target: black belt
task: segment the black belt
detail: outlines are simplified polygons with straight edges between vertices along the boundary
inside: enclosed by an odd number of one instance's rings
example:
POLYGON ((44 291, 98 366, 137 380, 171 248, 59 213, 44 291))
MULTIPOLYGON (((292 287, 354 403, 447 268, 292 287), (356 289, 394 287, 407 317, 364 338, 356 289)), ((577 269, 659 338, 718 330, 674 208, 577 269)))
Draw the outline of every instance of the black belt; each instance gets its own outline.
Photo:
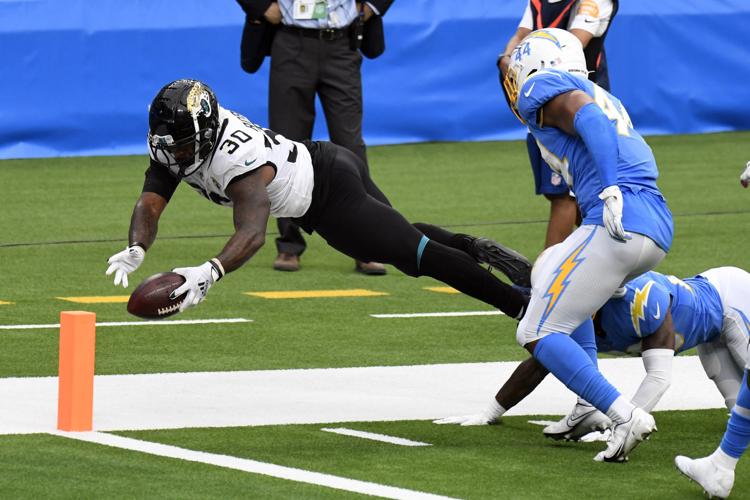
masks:
POLYGON ((282 25, 281 30, 288 32, 298 34, 305 37, 321 40, 333 41, 348 36, 348 28, 335 29, 331 28, 325 29, 313 29, 297 27, 297 26, 282 25))

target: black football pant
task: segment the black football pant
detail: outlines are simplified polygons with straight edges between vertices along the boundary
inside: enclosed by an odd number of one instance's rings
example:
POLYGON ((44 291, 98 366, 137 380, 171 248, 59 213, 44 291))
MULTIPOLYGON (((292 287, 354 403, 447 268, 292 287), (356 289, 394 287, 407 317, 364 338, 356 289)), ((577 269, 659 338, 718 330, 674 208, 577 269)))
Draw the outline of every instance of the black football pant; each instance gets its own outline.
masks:
MULTIPOLYGON (((319 143, 328 149, 335 148, 335 160, 330 163, 330 169, 316 169, 316 183, 319 189, 318 193, 325 192, 324 201, 319 206, 314 197, 312 210, 317 214, 309 226, 317 232, 334 248, 358 260, 388 263, 410 276, 429 276, 441 281, 466 294, 494 306, 510 317, 516 318, 527 303, 523 296, 477 263, 465 250, 473 237, 451 233, 435 226, 420 224, 413 225, 391 206, 387 199, 370 178, 362 161, 346 149, 324 143, 319 143)), ((315 154, 314 163, 318 162, 320 154, 315 154)))

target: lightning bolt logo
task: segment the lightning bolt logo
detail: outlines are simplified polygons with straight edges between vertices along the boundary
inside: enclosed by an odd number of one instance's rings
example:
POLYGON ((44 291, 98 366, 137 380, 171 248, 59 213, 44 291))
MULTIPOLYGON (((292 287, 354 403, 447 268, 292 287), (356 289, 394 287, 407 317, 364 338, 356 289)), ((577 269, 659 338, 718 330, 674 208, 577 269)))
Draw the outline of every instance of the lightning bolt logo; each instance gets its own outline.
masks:
POLYGON ((559 40, 554 35, 549 32, 545 30, 539 30, 528 36, 527 39, 535 38, 539 38, 548 40, 552 42, 559 48, 561 47, 559 40))
POLYGON ((557 268, 554 272, 555 276, 542 299, 550 298, 538 326, 537 333, 541 330, 542 326, 557 304, 570 283, 570 278, 575 269, 586 259, 581 254, 592 238, 596 231, 595 228, 589 236, 570 253, 557 268))
POLYGON ((654 283, 651 279, 642 289, 636 289, 634 298, 630 307, 630 314, 634 329, 639 338, 641 336, 640 320, 645 320, 645 307, 647 303, 649 294, 654 283))

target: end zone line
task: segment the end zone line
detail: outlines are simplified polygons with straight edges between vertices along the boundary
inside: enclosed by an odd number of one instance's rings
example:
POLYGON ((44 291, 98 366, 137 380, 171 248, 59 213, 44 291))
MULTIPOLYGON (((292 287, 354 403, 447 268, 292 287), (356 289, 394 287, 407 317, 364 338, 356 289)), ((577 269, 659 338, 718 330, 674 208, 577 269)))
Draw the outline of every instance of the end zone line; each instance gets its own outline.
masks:
POLYGON ((429 443, 421 442, 387 435, 356 430, 344 428, 321 428, 321 431, 333 433, 348 436, 355 437, 377 441, 404 446, 416 447, 421 446, 433 446, 429 443))
MULTIPOLYGON (((95 326, 100 327, 123 326, 166 326, 177 325, 200 324, 237 323, 242 323, 251 322, 254 320, 242 318, 230 318, 226 319, 214 319, 192 320, 164 320, 142 321, 108 322, 97 322, 95 326)), ((15 325, 0 325, 0 330, 20 330, 43 329, 59 329, 60 323, 54 324, 37 324, 15 325)))
POLYGON ((304 483, 374 496, 396 499, 407 499, 442 500, 451 498, 433 494, 342 477, 242 458, 187 449, 158 443, 139 440, 101 432, 57 432, 49 433, 57 436, 165 457, 201 463, 304 483))
POLYGON ((493 310, 491 311, 472 311, 450 312, 417 313, 401 314, 370 314, 369 316, 380 319, 387 318, 411 318, 434 317, 453 317, 476 316, 483 316, 504 315, 500 310, 493 310))

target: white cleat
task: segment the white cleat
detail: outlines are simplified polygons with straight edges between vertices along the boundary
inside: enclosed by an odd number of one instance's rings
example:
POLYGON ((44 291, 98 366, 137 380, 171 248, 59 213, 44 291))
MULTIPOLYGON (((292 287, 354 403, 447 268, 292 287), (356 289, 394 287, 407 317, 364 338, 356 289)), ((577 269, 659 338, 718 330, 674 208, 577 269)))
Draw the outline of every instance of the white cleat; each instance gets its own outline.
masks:
POLYGON ((594 432, 601 432, 607 429, 612 423, 609 418, 591 405, 578 402, 570 413, 564 417, 559 421, 544 428, 543 432, 545 436, 556 440, 579 441, 582 437, 594 432))
POLYGON ((699 484, 710 498, 727 498, 731 491, 734 481, 734 471, 717 466, 709 457, 697 459, 693 459, 683 456, 675 456, 675 465, 679 471, 690 479, 699 484))
POLYGON ((657 430, 654 418, 648 413, 640 408, 635 408, 632 413, 628 421, 618 424, 612 425, 612 432, 606 449, 595 456, 594 460, 600 462, 623 462, 627 461, 629 453, 641 442, 647 439, 651 433, 657 430))

